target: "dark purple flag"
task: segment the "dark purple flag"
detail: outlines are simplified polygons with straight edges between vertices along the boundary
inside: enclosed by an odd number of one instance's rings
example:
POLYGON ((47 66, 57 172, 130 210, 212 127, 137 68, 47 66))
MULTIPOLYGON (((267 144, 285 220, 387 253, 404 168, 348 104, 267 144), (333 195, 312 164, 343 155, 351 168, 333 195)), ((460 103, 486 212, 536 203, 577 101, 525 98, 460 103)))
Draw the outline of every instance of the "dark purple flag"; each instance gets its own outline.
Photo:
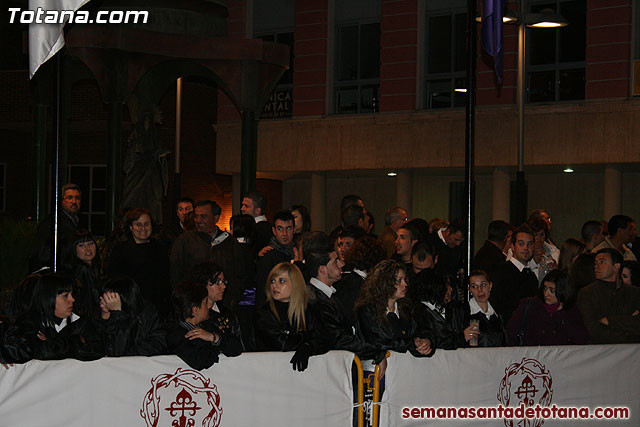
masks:
POLYGON ((503 68, 503 11, 506 0, 483 0, 482 23, 482 46, 485 51, 493 57, 494 69, 498 80, 498 84, 502 84, 503 68))

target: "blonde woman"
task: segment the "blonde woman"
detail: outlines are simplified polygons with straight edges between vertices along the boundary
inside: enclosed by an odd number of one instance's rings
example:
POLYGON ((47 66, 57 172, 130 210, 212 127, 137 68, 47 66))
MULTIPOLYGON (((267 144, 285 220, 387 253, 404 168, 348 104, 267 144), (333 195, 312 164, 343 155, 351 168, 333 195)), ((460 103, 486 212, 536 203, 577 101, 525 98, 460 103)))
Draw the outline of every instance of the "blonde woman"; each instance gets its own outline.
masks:
POLYGON ((308 360, 311 355, 320 354, 326 351, 321 348, 320 342, 308 309, 308 301, 309 291, 301 272, 296 265, 289 263, 279 263, 268 274, 265 290, 267 301, 263 307, 258 311, 256 328, 262 349, 268 351, 296 351, 291 361, 294 370, 303 371, 308 365, 308 360))

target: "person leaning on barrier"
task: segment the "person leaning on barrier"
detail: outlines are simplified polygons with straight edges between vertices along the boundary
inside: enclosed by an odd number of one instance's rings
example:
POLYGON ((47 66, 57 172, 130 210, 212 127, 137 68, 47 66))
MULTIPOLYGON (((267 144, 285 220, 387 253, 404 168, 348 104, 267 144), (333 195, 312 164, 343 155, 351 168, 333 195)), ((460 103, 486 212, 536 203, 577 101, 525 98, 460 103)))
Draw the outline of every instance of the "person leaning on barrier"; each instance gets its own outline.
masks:
POLYGON ((81 360, 94 360, 102 357, 105 353, 104 345, 91 320, 87 317, 81 317, 74 313, 74 304, 75 300, 72 294, 73 282, 71 278, 55 273, 46 273, 30 275, 33 287, 33 297, 25 312, 21 313, 15 322, 9 336, 5 336, 2 346, 3 363, 23 363, 32 359, 47 360, 56 360, 68 358, 73 358, 81 360))
POLYGON ((151 356, 164 354, 166 347, 165 333, 163 327, 163 323, 154 305, 143 299, 139 286, 132 278, 122 276, 105 282, 100 300, 101 315, 96 324, 105 344, 106 355, 110 357, 133 356, 151 356))
POLYGON ((554 270, 545 276, 536 297, 524 298, 510 320, 507 327, 509 345, 523 345, 527 346, 544 345, 582 345, 587 344, 588 334, 579 311, 575 304, 575 294, 567 273, 559 270, 554 270))
POLYGON ((205 329, 206 322, 209 318, 209 306, 207 290, 203 287, 191 282, 182 282, 177 285, 172 294, 173 318, 165 326, 168 350, 168 354, 173 354, 179 357, 192 368, 199 370, 209 368, 219 360, 220 345, 222 340, 220 335, 205 329))
POLYGON ((411 318, 411 302, 406 298, 407 286, 405 278, 405 269, 399 262, 391 260, 384 260, 377 264, 365 281, 359 296, 355 304, 355 310, 357 314, 357 330, 363 340, 376 346, 385 352, 389 350, 403 353, 409 351, 415 356, 431 356, 434 350, 428 337, 419 337, 416 333, 417 325, 411 318))
POLYGON ((339 259, 335 251, 326 249, 305 253, 307 272, 311 276, 309 290, 310 290, 309 303, 312 313, 319 321, 320 337, 329 350, 343 350, 350 351, 356 354, 362 359, 372 359, 380 363, 384 358, 385 352, 373 345, 364 341, 354 334, 353 329, 345 310, 341 303, 334 297, 335 289, 332 285, 340 279, 343 264, 339 259))
MULTIPOLYGON (((477 319, 478 325, 477 345, 480 347, 499 347, 506 345, 506 331, 500 315, 494 310, 489 301, 491 290, 493 285, 487 273, 482 270, 473 270, 469 276, 469 292, 473 295, 469 300, 469 319, 477 319)), ((474 337, 470 334, 475 331, 471 330, 469 333, 469 339, 474 337)))
POLYGON ((320 339, 317 320, 312 317, 312 313, 308 308, 308 300, 309 290, 298 267, 290 263, 279 263, 269 273, 266 283, 265 290, 267 301, 258 311, 256 325, 259 341, 265 351, 296 351, 291 360, 294 370, 303 371, 307 368, 309 358, 314 355, 326 353, 328 349, 320 339))
POLYGON ((453 350, 466 346, 466 342, 478 334, 470 326, 466 327, 468 321, 465 308, 458 305, 451 305, 452 291, 450 276, 439 273, 433 274, 427 270, 418 274, 413 284, 412 294, 414 298, 412 316, 417 325, 417 337, 429 337, 432 347, 448 350, 453 350))
POLYGON ((191 276, 191 280, 198 285, 204 287, 207 291, 208 303, 210 307, 209 314, 209 319, 203 323, 204 328, 220 336, 222 341, 220 345, 220 350, 225 356, 232 357, 240 355, 244 350, 244 346, 242 338, 240 323, 232 308, 223 302, 228 283, 221 268, 214 263, 203 263, 194 267, 191 276))

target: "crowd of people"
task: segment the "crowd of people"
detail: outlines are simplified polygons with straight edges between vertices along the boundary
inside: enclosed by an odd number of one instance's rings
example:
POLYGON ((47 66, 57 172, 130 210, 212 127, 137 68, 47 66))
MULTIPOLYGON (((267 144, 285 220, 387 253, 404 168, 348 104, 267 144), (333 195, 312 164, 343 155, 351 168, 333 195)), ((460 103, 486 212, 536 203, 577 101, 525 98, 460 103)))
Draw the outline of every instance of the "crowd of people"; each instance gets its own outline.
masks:
POLYGON ((417 357, 430 357, 437 349, 452 350, 467 347, 483 347, 640 342, 640 273, 637 259, 639 247, 634 219, 617 214, 608 221, 586 221, 578 238, 570 238, 558 247, 552 238, 551 218, 544 209, 534 210, 526 223, 516 227, 500 220, 489 223, 487 240, 472 259, 472 271, 466 273, 463 245, 467 227, 459 220, 409 218, 403 207, 393 207, 386 212, 383 232, 373 235, 373 218, 358 195, 344 196, 341 205, 341 222, 330 234, 313 230, 308 209, 300 204, 277 212, 270 222, 266 215, 266 197, 257 191, 244 195, 240 214, 232 216, 227 232, 218 225, 221 209, 215 201, 182 199, 176 205, 177 220, 158 232, 148 209, 136 208, 124 211, 118 226, 100 247, 91 232, 77 228, 82 196, 79 187, 69 183, 63 187, 55 273, 51 270, 53 243, 49 232, 50 220, 43 221, 29 262, 33 272, 18 285, 3 309, 0 327, 0 361, 5 367, 35 359, 93 358, 176 354, 194 369, 210 368, 221 354, 231 357, 250 351, 293 351, 292 368, 303 372, 311 357, 332 350, 348 350, 360 356, 369 372, 378 364, 384 374, 386 351, 409 352, 417 357))

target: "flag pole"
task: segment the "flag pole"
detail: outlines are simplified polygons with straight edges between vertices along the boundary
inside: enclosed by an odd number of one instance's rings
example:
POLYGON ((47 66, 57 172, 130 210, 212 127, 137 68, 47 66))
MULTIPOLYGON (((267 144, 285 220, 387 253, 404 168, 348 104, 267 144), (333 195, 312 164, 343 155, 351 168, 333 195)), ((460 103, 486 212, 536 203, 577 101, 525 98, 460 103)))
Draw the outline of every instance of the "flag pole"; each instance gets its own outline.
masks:
POLYGON ((60 50, 53 58, 54 62, 53 107, 53 134, 56 142, 52 146, 52 177, 53 187, 51 204, 52 208, 53 218, 51 226, 52 246, 52 256, 51 265, 54 272, 58 271, 58 262, 59 244, 58 237, 60 206, 60 165, 61 151, 60 147, 61 143, 60 139, 61 123, 61 92, 62 56, 60 50))
POLYGON ((466 246, 466 272, 468 275, 471 270, 471 264, 473 253, 473 244, 475 213, 474 174, 475 122, 476 88, 477 33, 476 22, 475 18, 477 13, 476 0, 468 0, 467 13, 467 67, 466 74, 467 84, 466 121, 465 170, 466 202, 467 207, 466 218, 467 225, 466 246))

